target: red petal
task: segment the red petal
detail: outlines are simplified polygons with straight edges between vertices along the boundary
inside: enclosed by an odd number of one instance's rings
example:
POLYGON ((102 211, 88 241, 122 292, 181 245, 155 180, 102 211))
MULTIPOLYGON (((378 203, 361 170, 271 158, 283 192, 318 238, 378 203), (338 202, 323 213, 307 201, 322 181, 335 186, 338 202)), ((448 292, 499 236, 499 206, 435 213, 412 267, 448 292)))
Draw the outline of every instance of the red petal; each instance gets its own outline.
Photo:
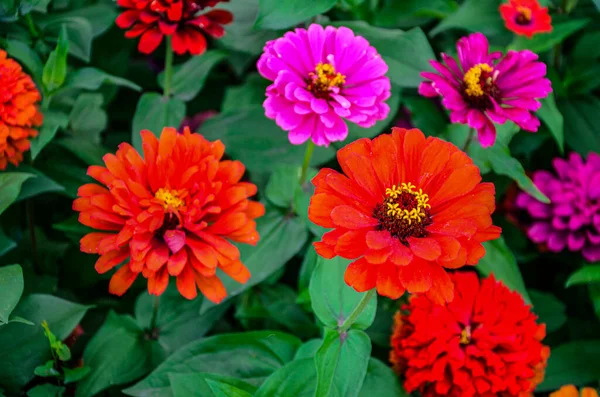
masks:
POLYGON ((140 12, 136 10, 126 10, 117 17, 115 22, 117 26, 123 29, 127 29, 131 27, 138 19, 140 12))
POLYGON ((187 265, 183 270, 177 277, 176 283, 178 290, 182 296, 189 300, 194 299, 197 295, 196 285, 195 280, 195 276, 192 269, 187 265))
POLYGON ((363 292, 375 288, 377 276, 377 267, 368 263, 363 257, 349 264, 345 272, 344 277, 345 282, 359 292, 363 292))
POLYGON ((399 279, 398 272, 399 268, 393 265, 381 265, 378 270, 376 286, 377 288, 377 292, 381 295, 386 296, 392 299, 397 299, 404 294, 405 290, 401 283, 399 279))
POLYGON ((153 246, 149 253, 147 254, 146 259, 146 263, 149 270, 154 271, 159 270, 162 266, 166 264, 169 258, 170 254, 167 245, 161 242, 153 242, 153 246))
POLYGON ((128 290, 133 283, 137 277, 139 273, 132 273, 128 265, 126 264, 121 267, 112 277, 109 284, 109 292, 114 295, 121 296, 128 290))
POLYGON ((216 276, 212 277, 205 277, 201 275, 196 274, 195 280, 198 287, 205 297, 214 303, 218 304, 226 298, 227 294, 226 290, 224 286, 220 280, 216 276))
POLYGON ((366 215, 360 212, 356 209, 347 205, 342 205, 334 208, 331 213, 331 219, 336 226, 343 227, 349 229, 358 229, 372 227, 378 225, 379 221, 372 217, 366 215))
POLYGON ((413 253, 415 255, 426 260, 433 261, 439 258, 441 254, 441 247, 435 239, 426 237, 424 238, 419 238, 409 237, 408 240, 409 246, 413 253))
POLYGON ((170 275, 174 276, 178 276, 183 270, 188 261, 188 255, 186 250, 181 250, 175 254, 171 255, 167 263, 167 268, 170 275))
POLYGON ((339 237, 335 247, 335 251, 338 255, 347 259, 354 259, 362 256, 367 248, 365 241, 365 233, 362 231, 348 231, 339 237))
POLYGON ((155 28, 148 29, 141 37, 138 46, 139 51, 145 54, 149 54, 153 52, 160 45, 162 41, 163 35, 158 28, 154 27, 155 28))
POLYGON ((153 277, 148 278, 148 290, 149 294, 158 296, 162 294, 166 289, 168 285, 169 275, 166 268, 162 268, 162 269, 156 272, 153 277))
POLYGON ((95 265, 95 269, 99 274, 103 274, 107 272, 122 262, 129 257, 129 249, 123 249, 119 251, 112 251, 101 256, 97 261, 95 265))
POLYGON ((417 258, 415 258, 408 265, 399 267, 399 276, 402 283, 409 293, 419 293, 428 291, 432 285, 432 281, 429 264, 427 262, 417 258))
POLYGON ((97 253, 98 247, 100 241, 107 237, 113 236, 115 234, 97 232, 93 232, 84 236, 80 241, 80 251, 87 253, 97 253))

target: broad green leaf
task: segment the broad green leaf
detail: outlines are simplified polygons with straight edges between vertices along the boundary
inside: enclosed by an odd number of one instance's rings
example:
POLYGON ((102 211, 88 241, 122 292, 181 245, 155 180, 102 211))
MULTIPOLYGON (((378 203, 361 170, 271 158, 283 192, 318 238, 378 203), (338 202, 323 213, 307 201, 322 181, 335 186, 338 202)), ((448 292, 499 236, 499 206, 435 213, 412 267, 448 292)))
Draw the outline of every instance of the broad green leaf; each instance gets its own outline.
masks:
POLYGON ((291 361, 297 348, 302 344, 295 336, 275 331, 258 331, 233 334, 221 334, 190 343, 178 350, 170 356, 147 377, 133 386, 123 391, 130 396, 169 395, 169 373, 188 374, 203 372, 209 372, 215 374, 234 377, 254 385, 262 383, 264 379, 287 363, 291 361))
MULTIPOLYGON (((214 66, 223 60, 227 56, 226 52, 219 50, 209 50, 201 56, 192 57, 184 63, 175 67, 171 83, 171 95, 186 102, 195 98, 202 89, 206 80, 214 66)), ((164 89, 164 72, 158 76, 159 85, 164 89)))
POLYGON ((317 15, 327 12, 336 4, 336 0, 259 0, 259 13, 254 26, 259 29, 284 29, 292 27, 317 15))
POLYGON ((46 193, 57 193, 64 192, 65 188, 42 173, 42 172, 27 165, 20 165, 19 169, 30 174, 35 175, 35 177, 29 179, 24 182, 16 202, 24 200, 46 193))
POLYGON ((28 397, 62 397, 66 391, 65 387, 53 385, 54 384, 44 384, 36 386, 28 391, 27 394, 28 397))
POLYGON ((505 28, 498 9, 500 2, 499 0, 465 0, 462 4, 456 11, 445 18, 429 33, 433 36, 449 29, 453 28, 475 32, 481 32, 487 35, 493 35, 503 32, 505 28))
POLYGON ((144 93, 138 102, 132 123, 132 142, 134 147, 140 152, 142 147, 140 132, 146 129, 152 131, 156 136, 160 136, 163 128, 168 127, 178 128, 185 116, 186 108, 185 103, 178 99, 170 98, 172 99, 165 98, 159 94, 155 93, 144 93))
POLYGON ((42 78, 43 64, 38 54, 31 48, 20 40, 7 39, 6 42, 6 51, 11 57, 17 59, 22 66, 29 71, 34 78, 39 81, 42 78))
MULTIPOLYGON (((203 301, 201 297, 191 300, 183 298, 172 283, 161 296, 156 326, 160 330, 158 334, 158 342, 166 352, 170 353, 187 344, 204 336, 223 315, 230 305, 219 305, 203 314, 198 314, 203 301)), ((139 296, 135 305, 135 315, 138 326, 142 329, 149 329, 152 316, 154 297, 144 291, 139 296)))
POLYGON ((107 154, 109 150, 99 144, 95 143, 84 137, 65 137, 67 138, 62 138, 56 141, 56 144, 64 148, 89 165, 103 165, 103 156, 107 154))
MULTIPOLYGON (((206 121, 202 127, 202 133, 207 139, 212 140, 220 139, 226 145, 226 154, 237 160, 242 161, 248 170, 259 172, 271 172, 274 166, 284 164, 297 166, 302 163, 306 145, 293 145, 289 142, 287 132, 282 130, 276 125, 274 120, 267 119, 264 114, 263 106, 257 105, 240 110, 222 113, 206 121)), ((336 152, 334 148, 317 147, 314 152, 311 164, 314 165, 322 163, 334 157, 336 152)))
POLYGON ((415 128, 419 129, 427 136, 439 136, 446 128, 448 123, 448 119, 444 112, 443 113, 437 104, 429 98, 414 96, 416 97, 411 97, 403 98, 403 102, 409 111, 410 113, 410 119, 415 128))
POLYGON ((275 205, 285 209, 289 208, 292 204, 295 192, 300 187, 299 180, 301 173, 301 166, 283 165, 274 169, 272 174, 266 187, 265 194, 268 200, 275 205))
POLYGON ((536 392, 553 391, 564 385, 571 384, 578 386, 582 386, 600 379, 600 360, 597 359, 600 355, 600 340, 589 340, 587 341, 575 341, 566 343, 553 348, 545 372, 544 381, 536 388, 536 392))
POLYGON ((19 322, 11 322, 7 325, 0 327, 0 362, 7 363, 19 363, 15 365, 5 365, 0 373, 0 387, 11 393, 15 393, 29 382, 34 376, 34 369, 51 359, 51 354, 46 337, 40 324, 44 320, 48 322, 50 328, 59 340, 64 340, 80 322, 89 307, 70 302, 50 295, 34 294, 26 297, 19 303, 13 312, 13 316, 18 316, 32 321, 36 326, 27 325, 19 322))
POLYGON ((376 26, 395 28, 399 27, 401 28, 417 26, 423 26, 434 18, 437 19, 443 19, 452 13, 458 8, 457 3, 453 0, 404 0, 402 1, 392 1, 384 2, 382 8, 377 11, 373 22, 376 26))
POLYGON ((410 397, 409 393, 406 392, 402 386, 399 378, 389 366, 375 358, 370 358, 368 364, 367 373, 358 397, 390 396, 399 397, 410 397))
POLYGON ((270 81, 264 78, 257 73, 252 73, 247 78, 245 84, 238 86, 230 86, 225 89, 225 96, 221 108, 223 112, 234 111, 249 107, 256 105, 260 105, 264 102, 266 89, 270 82, 270 81))
POLYGON ((566 96, 572 97, 588 95, 600 87, 600 63, 593 61, 588 61, 585 63, 577 63, 567 64, 564 76, 563 85, 567 92, 566 96))
POLYGON ((28 179, 35 176, 35 174, 19 172, 4 172, 0 174, 0 214, 2 214, 18 197, 24 182, 28 179))
POLYGON ((365 331, 369 336, 373 344, 388 349, 390 348, 390 339, 392 332, 394 321, 394 317, 400 306, 399 302, 395 300, 380 298, 377 303, 377 309, 374 321, 365 331))
POLYGON ((14 241, 6 235, 2 229, 1 227, 0 229, 0 257, 7 253, 13 249, 17 246, 16 242, 14 241))
POLYGON ((256 391, 256 387, 247 383, 231 377, 224 376, 207 373, 188 373, 184 374, 172 373, 168 374, 172 393, 174 397, 252 397, 254 392, 256 391))
MULTIPOLYGON (((361 300, 365 293, 359 293, 345 283, 344 276, 346 269, 351 261, 338 257, 328 260, 318 256, 318 262, 313 274, 310 284, 310 292, 312 308, 319 320, 329 327, 334 328, 341 326, 361 300)), ((366 329, 371 325, 375 317, 377 305, 377 298, 373 297, 352 327, 360 329, 366 329)))
POLYGON ((576 43, 573 44, 573 49, 569 55, 570 59, 575 63, 579 63, 592 62, 600 57, 600 46, 596 43, 600 42, 600 32, 586 32, 582 37, 578 39, 576 43))
POLYGON ((104 100, 103 95, 98 93, 82 93, 77 98, 69 116, 70 128, 73 136, 90 141, 96 144, 100 144, 100 133, 108 126, 108 116, 106 112, 102 107, 104 100))
POLYGON ((85 366, 78 367, 71 369, 65 367, 62 369, 64 373, 64 384, 68 384, 78 382, 87 376, 90 372, 90 367, 83 365, 85 366))
MULTIPOLYGON (((96 3, 96 4, 82 7, 78 7, 69 11, 61 13, 52 13, 36 19, 36 22, 40 24, 43 27, 49 24, 62 21, 66 18, 81 18, 86 20, 90 25, 92 29, 92 33, 93 37, 97 37, 107 31, 110 27, 114 26, 115 19, 118 15, 118 9, 109 3, 96 3)), ((54 0, 53 3, 58 3, 58 0, 54 0)))
MULTIPOLYGON (((314 397, 316 388, 316 372, 315 363, 313 358, 307 358, 292 361, 272 374, 261 386, 256 392, 255 397, 314 397)), ((331 393, 326 397, 338 397, 338 393, 332 390, 335 393, 331 393)))
POLYGON ((315 358, 315 362, 317 373, 317 388, 314 397, 329 396, 334 385, 339 394, 346 397, 357 397, 366 375, 371 351, 371 343, 367 334, 360 330, 352 329, 340 335, 337 331, 326 328, 323 343, 317 352, 315 358))
POLYGON ((68 115, 64 113, 51 110, 44 110, 44 120, 39 132, 38 137, 32 140, 30 149, 32 158, 35 159, 45 146, 52 141, 59 129, 60 128, 66 128, 69 120, 68 115))
POLYGON ((596 97, 588 96, 579 98, 564 100, 560 100, 558 104, 560 110, 564 117, 565 137, 567 145, 585 157, 590 152, 600 153, 600 135, 597 130, 596 118, 600 112, 600 101, 596 97))
POLYGON ((518 266, 515 257, 506 244, 502 236, 495 240, 483 243, 486 253, 484 257, 477 264, 476 268, 482 275, 487 277, 493 274, 497 281, 501 281, 511 290, 519 293, 527 304, 531 304, 531 300, 526 289, 518 266))
POLYGON ((371 26, 363 21, 344 21, 335 23, 336 26, 345 26, 353 30, 355 34, 366 38, 372 46, 376 48, 389 67, 387 75, 393 84, 399 87, 416 88, 423 79, 419 73, 432 69, 428 61, 435 59, 435 55, 423 31, 417 27, 405 32, 398 29, 385 29, 371 26))
POLYGON ((548 332, 552 332, 561 328, 567 321, 566 309, 566 305, 556 297, 553 294, 536 290, 531 289, 527 290, 531 298, 534 313, 538 316, 538 322, 546 324, 546 328, 548 332))
POLYGON ((307 358, 313 358, 323 343, 323 340, 314 338, 309 340, 299 347, 293 360, 301 360, 307 358))
POLYGON ((89 90, 94 91, 99 89, 104 84, 110 84, 112 85, 126 87, 136 91, 140 91, 142 87, 128 80, 121 77, 111 75, 99 69, 91 67, 86 67, 77 70, 70 75, 64 87, 89 90))
POLYGON ((50 92, 62 86, 66 78, 67 72, 67 59, 69 47, 68 35, 66 25, 61 27, 56 48, 50 55, 43 69, 43 73, 42 80, 45 87, 50 92))
POLYGON ((570 19, 567 21, 558 23, 554 22, 552 25, 552 32, 548 33, 540 33, 535 35, 530 39, 525 36, 517 36, 510 46, 511 49, 516 50, 521 50, 528 49, 536 53, 541 53, 549 50, 556 45, 563 42, 567 37, 586 26, 591 21, 588 19, 570 19))
POLYGON ((11 266, 0 267, 0 324, 9 322, 9 317, 19 301, 23 292, 24 286, 23 273, 20 265, 9 265, 11 266))
MULTIPOLYGON (((301 250, 308 238, 308 233, 304 226, 298 218, 287 216, 267 207, 267 214, 257 220, 257 230, 260 236, 260 240, 256 246, 241 244, 237 245, 241 254, 240 258, 253 276, 244 284, 240 284, 219 271, 217 271, 227 290, 227 300, 258 284, 284 266, 286 262, 301 250)), ((204 299, 200 313, 204 314, 207 310, 215 306, 213 302, 204 299)))
POLYGON ((45 34, 50 36, 54 35, 56 36, 61 29, 66 29, 68 36, 68 53, 75 57, 76 57, 85 62, 89 62, 91 54, 91 46, 94 32, 91 23, 86 19, 82 17, 60 16, 62 17, 55 18, 50 22, 42 26, 45 34))
POLYGON ((574 285, 584 284, 599 283, 600 281, 600 265, 586 265, 571 274, 566 282, 565 287, 567 288, 574 285))
POLYGON ((90 373, 78 384, 76 391, 76 397, 92 396, 112 386, 125 384, 140 378, 150 372, 153 368, 152 361, 155 342, 145 337, 143 332, 132 317, 125 315, 118 315, 110 311, 105 322, 89 342, 84 351, 83 360, 91 369, 90 373))
POLYGON ((540 118, 547 126, 555 140, 562 154, 564 151, 564 122, 563 117, 556 105, 553 93, 550 93, 547 97, 541 100, 542 106, 538 111, 537 114, 540 118))

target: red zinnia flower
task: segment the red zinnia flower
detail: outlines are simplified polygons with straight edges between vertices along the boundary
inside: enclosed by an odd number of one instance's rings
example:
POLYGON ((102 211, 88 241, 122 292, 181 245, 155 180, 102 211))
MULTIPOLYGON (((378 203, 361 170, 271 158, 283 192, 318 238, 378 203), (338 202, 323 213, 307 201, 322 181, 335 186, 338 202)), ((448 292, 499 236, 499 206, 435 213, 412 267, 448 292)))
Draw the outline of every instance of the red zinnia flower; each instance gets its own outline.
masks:
POLYGON ((32 127, 42 125, 43 117, 36 104, 42 99, 39 92, 30 76, 26 74, 15 60, 8 58, 6 52, 0 49, 0 170, 4 170, 9 162, 16 166, 23 160, 23 153, 31 148, 29 138, 37 136, 38 132, 32 127))
POLYGON ((541 343, 545 335, 545 325, 536 323, 536 317, 525 303, 520 295, 495 280, 493 276, 481 281, 474 272, 456 272, 451 276, 456 286, 455 298, 450 304, 438 305, 421 295, 413 296, 403 309, 407 314, 396 313, 394 331, 391 339, 392 351, 389 358, 398 374, 404 377, 404 385, 408 393, 418 390, 423 397, 520 397, 531 396, 534 389, 543 379, 545 366, 550 353, 549 348, 541 343))
POLYGON ((509 0, 509 4, 502 4, 499 9, 507 29, 518 35, 524 35, 531 38, 534 34, 552 32, 551 18, 546 7, 541 7, 538 0, 509 0))
POLYGON ((160 44, 164 36, 173 35, 172 45, 175 53, 183 54, 188 51, 193 55, 200 55, 206 50, 207 44, 203 32, 215 38, 221 38, 225 33, 223 26, 232 22, 233 16, 229 11, 221 10, 212 10, 202 14, 204 9, 229 0, 117 0, 117 4, 127 9, 116 19, 116 25, 123 29, 129 29, 124 35, 129 38, 141 36, 138 46, 139 51, 147 54, 153 52, 160 44))
POLYGON ((81 186, 72 208, 80 212, 79 221, 85 225, 107 232, 92 232, 81 239, 82 252, 101 254, 94 268, 100 273, 105 273, 122 262, 128 260, 112 277, 109 287, 110 292, 119 296, 125 293, 140 273, 148 280, 149 294, 160 295, 166 289, 170 275, 177 277, 177 287, 184 298, 193 299, 196 295, 196 285, 207 298, 217 303, 226 296, 225 288, 215 273, 218 268, 238 282, 245 283, 250 277, 249 271, 240 260, 239 250, 227 240, 255 245, 259 239, 254 219, 265 213, 262 204, 247 199, 258 191, 253 183, 239 182, 246 168, 240 161, 221 161, 225 148, 220 141, 210 142, 186 129, 179 135, 174 128, 164 128, 159 141, 149 130, 142 131, 144 159, 128 143, 122 143, 116 153, 103 156, 106 167, 90 166, 87 173, 106 187, 92 183, 81 186))
POLYGON ((482 183, 479 170, 468 156, 452 144, 433 137, 426 138, 420 130, 394 128, 392 134, 382 135, 372 140, 365 138, 357 140, 337 152, 338 160, 345 175, 330 169, 322 169, 312 181, 316 188, 309 207, 309 218, 316 224, 333 230, 324 234, 321 242, 315 243, 316 253, 327 258, 338 256, 357 260, 349 265, 345 274, 345 282, 360 292, 375 288, 380 294, 396 299, 407 290, 412 293, 425 292, 433 299, 439 302, 452 301, 453 285, 444 268, 454 269, 466 265, 475 265, 486 252, 481 243, 499 237, 501 229, 492 225, 491 215, 495 207, 493 183, 482 183))

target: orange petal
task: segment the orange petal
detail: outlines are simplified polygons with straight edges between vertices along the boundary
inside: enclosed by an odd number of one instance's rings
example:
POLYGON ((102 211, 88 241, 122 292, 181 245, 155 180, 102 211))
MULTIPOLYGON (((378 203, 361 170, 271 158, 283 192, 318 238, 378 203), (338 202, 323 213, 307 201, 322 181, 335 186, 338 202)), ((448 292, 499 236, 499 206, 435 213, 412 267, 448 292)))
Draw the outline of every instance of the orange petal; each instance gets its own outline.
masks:
POLYGON ((364 231, 347 231, 338 238, 335 247, 335 252, 340 256, 347 259, 354 259, 360 256, 362 256, 367 248, 365 241, 366 237, 364 231))
POLYGON ((239 259, 240 255, 238 248, 224 239, 220 237, 201 231, 195 233, 203 240, 208 244, 213 247, 216 251, 229 258, 233 260, 239 259))
POLYGON ((342 205, 334 208, 331 213, 331 219, 336 226, 343 227, 347 229, 357 229, 373 227, 379 224, 378 220, 370 216, 365 215, 353 207, 346 205, 342 205))
POLYGON ((409 246, 414 255, 415 255, 426 260, 432 261, 438 259, 441 254, 441 247, 435 239, 427 237, 421 238, 410 237, 406 240, 408 240, 409 246))
POLYGON ((420 178, 420 172, 419 172, 421 156, 426 144, 425 136, 419 129, 410 129, 405 132, 404 140, 403 155, 402 161, 404 165, 403 170, 404 174, 401 180, 404 182, 416 183, 420 178))
POLYGON ((452 237, 448 236, 438 235, 431 235, 431 238, 435 239, 441 248, 441 254, 438 260, 443 261, 448 261, 456 259, 460 250, 461 246, 460 242, 456 239, 452 237))
POLYGON ((222 264, 218 267, 230 277, 239 283, 244 284, 249 280, 251 276, 250 272, 244 264, 241 261, 237 260, 236 261, 232 261, 227 264, 222 264))
POLYGON ((162 131, 159 140, 158 153, 159 159, 165 160, 169 158, 175 146, 177 138, 177 132, 175 128, 165 127, 162 131))
POLYGON ((223 215, 214 223, 204 230, 209 233, 213 233, 219 235, 226 235, 235 231, 241 228, 248 222, 248 218, 245 213, 237 212, 227 214, 223 215))
POLYGON ((550 393, 549 397, 579 397, 579 393, 576 387, 572 385, 566 385, 561 387, 558 391, 551 393, 550 393))
POLYGON ((212 268, 216 268, 218 263, 217 251, 210 246, 194 238, 187 238, 187 245, 192 252, 196 259, 206 266, 212 268))
POLYGON ((345 164, 341 166, 345 174, 352 180, 356 182, 358 186, 367 192, 377 197, 383 195, 384 189, 377 178, 375 171, 370 161, 370 158, 366 156, 361 156, 354 154, 350 154, 345 160, 345 164))
POLYGON ((397 170, 398 162, 398 155, 397 148, 390 134, 384 134, 372 140, 372 152, 371 159, 374 170, 381 184, 385 188, 390 187, 398 183, 399 175, 397 170))
POLYGON ((119 269, 112 277, 109 284, 109 293, 119 296, 122 296, 130 287, 133 283, 137 277, 139 273, 133 273, 130 269, 128 265, 126 264, 119 269))
POLYGON ((204 296, 208 299, 214 303, 218 304, 226 298, 227 294, 226 290, 222 282, 216 276, 212 277, 205 277, 197 273, 195 279, 198 287, 204 296))
POLYGON ((481 180, 480 172, 478 167, 474 165, 468 165, 453 171, 441 186, 438 191, 431 191, 430 201, 429 202, 432 208, 454 198, 467 194, 474 189, 481 180))
POLYGON ((186 250, 183 249, 176 253, 170 256, 167 264, 167 268, 170 275, 174 276, 178 276, 183 270, 188 261, 188 255, 186 250))
POLYGON ((344 275, 345 282, 359 292, 363 292, 375 288, 377 277, 377 266, 369 264, 363 257, 349 264, 344 275))
POLYGON ((99 242, 103 239, 107 237, 113 236, 115 234, 107 233, 97 232, 93 232, 84 236, 80 241, 80 251, 87 253, 97 253, 99 242))
POLYGON ((308 212, 309 219, 314 223, 320 226, 328 228, 332 228, 335 226, 331 218, 331 214, 334 208, 345 204, 343 200, 330 194, 320 193, 321 194, 316 194, 311 197, 308 212))
POLYGON ((430 272, 432 280, 432 286, 426 293, 427 297, 433 302, 437 304, 444 304, 450 302, 454 299, 454 285, 451 279, 445 270, 440 266, 436 264, 430 264, 430 272))
POLYGON ((335 246, 329 245, 325 243, 321 242, 314 242, 313 245, 317 254, 327 259, 331 259, 335 257, 336 255, 334 250, 335 246))
POLYGON ((159 270, 162 266, 166 264, 170 256, 170 252, 167 246, 162 242, 157 242, 159 243, 154 243, 152 248, 146 257, 146 263, 149 270, 155 271, 159 270))
POLYGON ((166 268, 163 268, 155 273, 154 276, 148 279, 148 290, 149 294, 159 296, 163 294, 166 289, 168 285, 169 275, 166 268))
POLYGON ((176 283, 178 290, 182 296, 189 300, 193 299, 197 296, 197 292, 194 273, 190 266, 186 266, 181 273, 177 276, 176 283))
POLYGON ((419 293, 428 291, 432 285, 432 277, 430 273, 430 267, 426 261, 418 258, 415 258, 407 265, 399 267, 399 277, 403 286, 407 289, 409 293, 419 293))
POLYGON ((376 284, 377 292, 381 295, 386 296, 392 299, 397 299, 404 294, 405 290, 400 281, 398 275, 398 267, 391 265, 380 265, 378 271, 376 284))
POLYGON ((122 262, 129 257, 129 249, 125 248, 118 251, 111 251, 99 257, 95 265, 95 269, 99 274, 103 274, 107 272, 122 262))

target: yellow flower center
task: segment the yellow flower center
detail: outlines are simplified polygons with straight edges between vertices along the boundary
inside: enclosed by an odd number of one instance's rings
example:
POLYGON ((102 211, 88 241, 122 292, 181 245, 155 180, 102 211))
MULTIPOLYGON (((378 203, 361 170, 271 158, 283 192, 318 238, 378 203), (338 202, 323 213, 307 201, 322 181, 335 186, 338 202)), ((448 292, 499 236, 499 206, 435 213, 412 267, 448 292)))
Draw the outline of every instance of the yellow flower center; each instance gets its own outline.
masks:
POLYGON ((460 340, 460 344, 465 345, 470 343, 471 341, 471 327, 469 326, 467 326, 462 330, 460 340))
POLYGON ((417 191, 415 186, 410 183, 403 183, 399 186, 393 185, 392 188, 386 188, 386 194, 388 198, 386 201, 386 214, 391 217, 405 221, 410 225, 414 222, 420 223, 428 216, 425 210, 431 207, 428 203, 430 197, 420 189, 417 191))
POLYGON ((315 68, 315 72, 309 73, 309 80, 308 89, 318 96, 323 94, 327 94, 335 87, 341 88, 345 83, 345 76, 335 70, 334 66, 329 63, 319 63, 315 68))
MULTIPOLYGON (((474 96, 476 97, 483 96, 485 92, 484 91, 482 86, 482 75, 486 76, 485 75, 489 74, 493 71, 492 67, 487 64, 480 63, 474 66, 467 71, 464 76, 465 92, 468 96, 474 96)), ((493 81, 492 76, 488 76, 483 82, 483 84, 491 85, 493 81)))
POLYGON ((527 7, 519 6, 516 8, 519 15, 517 18, 517 23, 522 24, 523 24, 527 23, 531 21, 532 13, 531 9, 527 7))
POLYGON ((162 201, 162 204, 165 210, 171 209, 173 210, 177 210, 185 205, 185 201, 180 197, 180 193, 175 190, 171 190, 160 188, 155 194, 155 198, 156 198, 162 201))

